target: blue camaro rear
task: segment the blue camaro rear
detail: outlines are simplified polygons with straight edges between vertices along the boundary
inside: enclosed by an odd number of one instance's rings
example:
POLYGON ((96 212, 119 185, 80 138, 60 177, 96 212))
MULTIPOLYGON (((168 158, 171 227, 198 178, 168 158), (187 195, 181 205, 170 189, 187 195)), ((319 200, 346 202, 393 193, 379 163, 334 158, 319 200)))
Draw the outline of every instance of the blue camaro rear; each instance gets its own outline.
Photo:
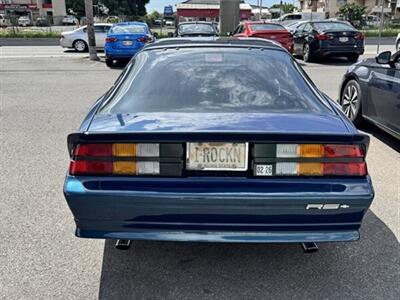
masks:
POLYGON ((289 242, 352 241, 358 239, 361 222, 372 201, 374 194, 365 161, 369 140, 368 136, 360 134, 334 103, 319 92, 292 57, 282 48, 268 41, 253 39, 242 40, 221 38, 213 40, 181 39, 164 40, 145 47, 127 66, 113 87, 95 103, 78 131, 68 136, 68 148, 71 160, 63 191, 76 223, 76 235, 80 237, 131 240, 141 239, 150 240, 227 242, 289 242))
POLYGON ((146 43, 151 42, 153 38, 147 24, 140 22, 126 22, 122 23, 114 24, 109 31, 107 35, 104 51, 106 56, 106 62, 107 66, 113 66, 115 61, 123 59, 129 59, 133 57, 146 43))

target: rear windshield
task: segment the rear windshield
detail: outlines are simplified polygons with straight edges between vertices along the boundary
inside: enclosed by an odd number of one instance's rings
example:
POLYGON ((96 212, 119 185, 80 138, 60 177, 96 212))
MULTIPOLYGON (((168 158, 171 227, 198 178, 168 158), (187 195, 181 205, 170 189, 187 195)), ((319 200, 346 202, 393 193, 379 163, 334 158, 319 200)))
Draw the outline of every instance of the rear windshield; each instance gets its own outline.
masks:
POLYGON ((338 30, 355 30, 355 28, 349 24, 344 23, 340 22, 315 22, 314 25, 315 29, 319 31, 338 30))
POLYGON ((183 34, 200 33, 206 33, 213 34, 215 31, 213 25, 209 24, 183 24, 179 26, 178 31, 183 34))
POLYGON ((111 27, 110 32, 111 33, 136 33, 140 34, 147 33, 147 29, 146 26, 142 25, 138 25, 134 24, 136 25, 118 25, 111 27))
POLYGON ((275 30, 284 30, 286 29, 282 26, 278 24, 252 24, 254 25, 250 25, 251 30, 254 31, 258 31, 275 30))
POLYGON ((314 112, 318 113, 329 110, 311 89, 299 72, 289 54, 278 50, 251 49, 243 48, 188 48, 144 51, 138 54, 126 77, 110 100, 101 109, 101 113, 177 112, 314 112))

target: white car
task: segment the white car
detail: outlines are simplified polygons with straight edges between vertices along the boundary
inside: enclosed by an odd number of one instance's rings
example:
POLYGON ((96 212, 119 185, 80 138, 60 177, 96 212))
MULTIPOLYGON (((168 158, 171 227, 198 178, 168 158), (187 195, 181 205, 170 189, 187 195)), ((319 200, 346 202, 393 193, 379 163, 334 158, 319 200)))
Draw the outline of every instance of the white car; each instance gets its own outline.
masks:
POLYGON ((10 19, 4 14, 0 14, 0 27, 5 27, 10 26, 12 25, 10 19))
MULTIPOLYGON (((72 31, 64 32, 61 33, 60 45, 64 48, 72 48, 79 52, 84 52, 88 50, 88 46, 87 25, 79 28, 72 31)), ((100 23, 94 25, 95 29, 96 48, 100 49, 104 48, 105 41, 107 33, 113 24, 100 23)))
POLYGON ((78 20, 75 16, 71 15, 66 15, 68 16, 64 16, 62 20, 62 25, 76 25, 78 24, 78 20))
POLYGON ((396 51, 400 51, 400 32, 397 36, 396 41, 396 51))
POLYGON ((18 18, 18 26, 23 26, 23 27, 27 26, 31 26, 32 24, 32 23, 31 19, 27 16, 22 16, 18 18))
POLYGON ((166 20, 165 23, 166 26, 174 26, 175 24, 176 23, 172 20, 166 20))

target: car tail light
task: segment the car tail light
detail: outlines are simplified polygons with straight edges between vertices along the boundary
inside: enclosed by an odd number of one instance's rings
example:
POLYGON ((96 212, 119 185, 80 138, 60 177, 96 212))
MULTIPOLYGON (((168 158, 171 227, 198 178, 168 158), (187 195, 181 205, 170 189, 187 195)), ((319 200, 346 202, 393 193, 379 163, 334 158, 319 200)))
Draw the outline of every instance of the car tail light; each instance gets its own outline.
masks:
POLYGON ((325 176, 331 175, 336 176, 363 176, 368 174, 366 164, 364 160, 365 156, 365 151, 361 146, 357 145, 313 144, 256 144, 254 150, 254 176, 325 176), (260 170, 274 170, 267 174, 257 173, 258 168, 260 170))
POLYGON ((116 42, 118 41, 118 39, 114 37, 107 37, 105 41, 109 43, 116 42))
POLYGON ((353 37, 357 40, 364 40, 364 36, 363 33, 359 32, 353 37))
POLYGON ((151 40, 148 36, 145 36, 138 38, 137 41, 143 43, 151 42, 149 41, 151 40))
POLYGON ((333 35, 329 34, 317 34, 315 37, 316 40, 333 40, 334 36, 333 38, 333 35))
POLYGON ((159 160, 160 152, 160 145, 155 143, 149 144, 140 143, 136 144, 132 143, 113 143, 99 144, 80 144, 76 146, 73 152, 73 158, 71 162, 69 171, 71 175, 155 175, 160 174, 160 164, 159 160))

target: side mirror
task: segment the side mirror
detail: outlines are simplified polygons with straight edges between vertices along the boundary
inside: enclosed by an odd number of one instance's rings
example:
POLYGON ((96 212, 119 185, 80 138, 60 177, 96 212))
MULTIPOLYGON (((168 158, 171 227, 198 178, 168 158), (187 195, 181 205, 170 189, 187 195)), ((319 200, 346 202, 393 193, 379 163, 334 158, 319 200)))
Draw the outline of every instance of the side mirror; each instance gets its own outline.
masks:
POLYGON ((378 55, 376 57, 376 62, 379 64, 391 64, 391 51, 386 51, 382 52, 378 55))

